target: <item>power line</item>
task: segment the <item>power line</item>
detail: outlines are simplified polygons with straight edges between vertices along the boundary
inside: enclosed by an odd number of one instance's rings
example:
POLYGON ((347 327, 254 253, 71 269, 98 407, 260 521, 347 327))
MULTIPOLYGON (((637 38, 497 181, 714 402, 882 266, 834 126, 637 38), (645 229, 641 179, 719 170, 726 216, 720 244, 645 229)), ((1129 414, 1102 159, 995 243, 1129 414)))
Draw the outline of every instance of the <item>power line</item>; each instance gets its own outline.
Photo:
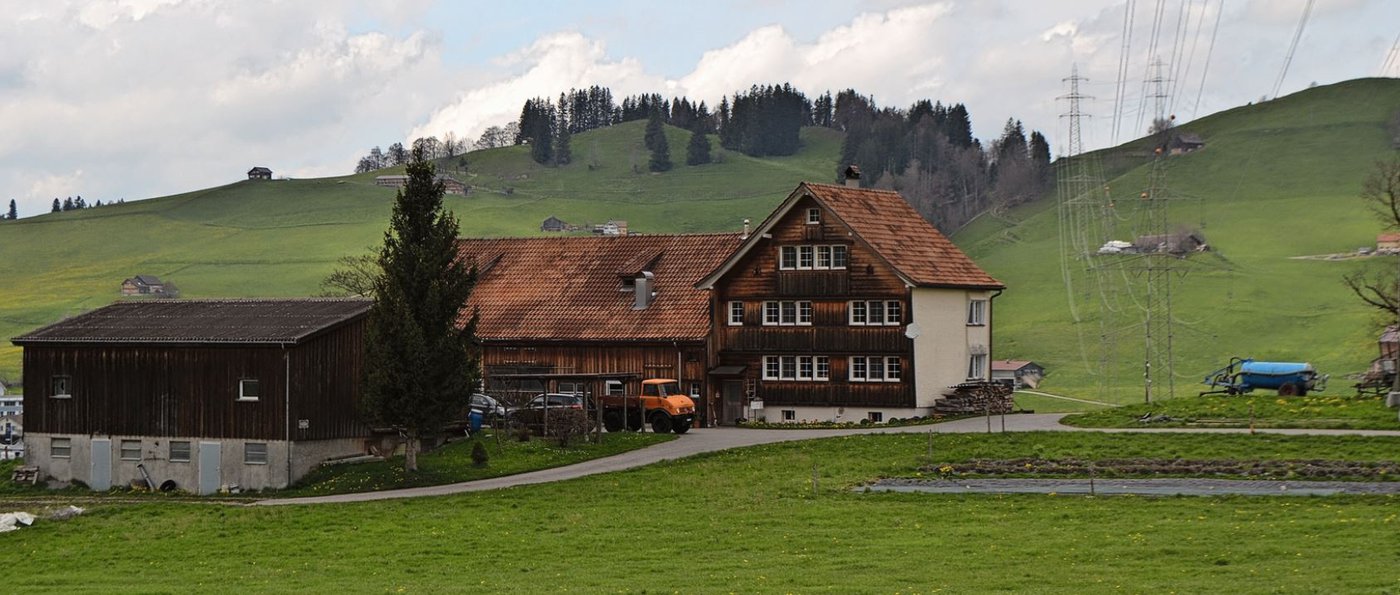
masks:
POLYGON ((1126 0, 1123 30, 1123 42, 1120 52, 1120 58, 1115 89, 1114 109, 1111 145, 1116 146, 1118 142, 1118 138, 1123 110, 1124 93, 1127 81, 1127 76, 1131 47, 1134 6, 1134 0, 1126 0))
MULTIPOLYGON (((1209 65, 1213 54, 1213 48, 1216 41, 1221 19, 1223 14, 1224 0, 1220 0, 1217 9, 1217 15, 1204 64, 1202 68, 1201 79, 1197 96, 1192 108, 1192 119, 1196 114, 1204 88, 1209 65)), ((1396 40, 1400 43, 1400 37, 1396 40)))
POLYGON ((1270 97, 1272 99, 1277 98, 1282 84, 1290 65, 1313 6, 1315 0, 1308 0, 1305 6, 1296 31, 1291 43, 1283 65, 1270 97))
POLYGON ((1378 72, 1378 76, 1385 77, 1391 68, 1395 63, 1397 56, 1400 56, 1400 35, 1397 35, 1378 72))

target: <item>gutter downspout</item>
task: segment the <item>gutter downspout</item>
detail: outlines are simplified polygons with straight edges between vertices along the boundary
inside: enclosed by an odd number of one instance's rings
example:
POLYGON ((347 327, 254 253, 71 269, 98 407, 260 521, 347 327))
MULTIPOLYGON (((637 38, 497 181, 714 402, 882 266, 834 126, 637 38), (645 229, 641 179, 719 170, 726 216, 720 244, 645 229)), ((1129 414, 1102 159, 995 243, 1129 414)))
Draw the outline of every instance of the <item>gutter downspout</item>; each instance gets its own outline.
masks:
POLYGON ((988 372, 987 379, 991 382, 991 363, 995 361, 994 352, 994 300, 1002 294, 1006 289, 998 289, 989 297, 988 302, 987 322, 988 334, 987 344, 988 346, 988 372))
POLYGON ((290 436, 290 367, 289 352, 286 345, 283 345, 284 367, 284 433, 286 456, 286 474, 287 480, 286 487, 290 488, 292 481, 292 442, 290 436))

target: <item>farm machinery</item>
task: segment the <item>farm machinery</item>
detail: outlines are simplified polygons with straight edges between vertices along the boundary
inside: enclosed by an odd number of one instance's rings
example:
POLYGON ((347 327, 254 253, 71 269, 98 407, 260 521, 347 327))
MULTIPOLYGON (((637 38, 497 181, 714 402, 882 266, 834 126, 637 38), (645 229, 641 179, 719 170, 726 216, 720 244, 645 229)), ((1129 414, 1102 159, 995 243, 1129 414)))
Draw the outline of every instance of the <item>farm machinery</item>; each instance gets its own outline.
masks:
POLYGON ((1279 362, 1262 362, 1247 358, 1233 357, 1226 366, 1207 375, 1203 382, 1213 390, 1202 391, 1199 395, 1216 394, 1236 395, 1250 392, 1256 389, 1276 390, 1280 396, 1302 396, 1311 391, 1323 391, 1330 375, 1319 375, 1311 363, 1279 362))

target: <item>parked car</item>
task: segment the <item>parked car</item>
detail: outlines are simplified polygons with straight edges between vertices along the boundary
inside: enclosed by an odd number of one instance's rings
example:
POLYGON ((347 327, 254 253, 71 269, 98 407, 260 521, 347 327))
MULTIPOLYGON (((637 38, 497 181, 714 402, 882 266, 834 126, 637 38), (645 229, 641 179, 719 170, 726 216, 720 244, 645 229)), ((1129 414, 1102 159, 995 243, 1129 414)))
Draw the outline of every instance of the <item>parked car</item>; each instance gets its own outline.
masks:
POLYGON ((591 411, 591 404, 579 395, 560 393, 539 394, 519 408, 510 409, 507 418, 513 424, 522 424, 537 430, 543 426, 546 409, 553 411, 572 409, 582 411, 586 410, 591 411))
POLYGON ((478 393, 472 395, 470 409, 473 412, 480 412, 488 423, 496 419, 500 419, 506 416, 506 408, 494 398, 485 394, 478 393))

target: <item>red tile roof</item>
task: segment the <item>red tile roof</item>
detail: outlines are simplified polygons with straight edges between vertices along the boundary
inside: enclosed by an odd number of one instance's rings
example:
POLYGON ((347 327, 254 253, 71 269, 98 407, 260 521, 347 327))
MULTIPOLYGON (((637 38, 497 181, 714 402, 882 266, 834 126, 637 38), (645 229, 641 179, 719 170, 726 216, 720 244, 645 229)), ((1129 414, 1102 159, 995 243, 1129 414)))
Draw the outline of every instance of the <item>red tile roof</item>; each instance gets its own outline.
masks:
POLYGON ((468 303, 468 313, 474 307, 479 314, 477 333, 483 340, 562 341, 702 341, 710 330, 709 293, 693 287, 698 280, 725 260, 740 244, 739 234, 687 234, 679 235, 651 235, 474 239, 459 239, 459 254, 484 268, 468 303), (635 292, 622 290, 622 278, 634 276, 641 267, 653 272, 656 296, 647 309, 634 311, 635 292))
POLYGON ((284 299, 239 299, 149 300, 118 302, 32 331, 10 340, 17 345, 57 343, 256 344, 295 344, 342 323, 366 315, 372 301, 358 298, 288 298, 284 299))
POLYGON ((991 364, 991 369, 994 371, 1016 371, 1034 362, 1027 360, 994 360, 991 364))
POLYGON ((917 286, 988 288, 1004 288, 1003 284, 985 272, 927 221, 897 192, 823 184, 805 183, 801 186, 832 211, 878 254, 907 279, 917 286))

